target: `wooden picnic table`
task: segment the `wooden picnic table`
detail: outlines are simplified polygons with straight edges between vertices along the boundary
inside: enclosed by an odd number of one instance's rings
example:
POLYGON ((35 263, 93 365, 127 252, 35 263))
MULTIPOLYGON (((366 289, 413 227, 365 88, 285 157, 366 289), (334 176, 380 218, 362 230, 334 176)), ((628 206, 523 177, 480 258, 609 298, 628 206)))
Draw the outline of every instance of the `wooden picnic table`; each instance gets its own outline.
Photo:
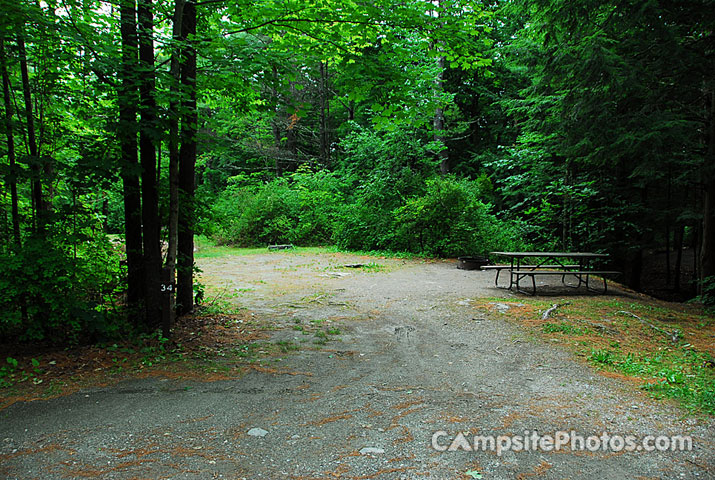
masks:
POLYGON ((615 275, 621 273, 616 271, 597 270, 593 268, 593 260, 607 258, 609 254, 604 254, 588 252, 544 252, 532 251, 530 252, 490 252, 491 255, 508 259, 508 264, 482 266, 482 270, 496 270, 495 285, 498 286, 498 280, 501 270, 508 270, 510 274, 510 281, 508 289, 512 289, 524 293, 536 294, 536 284, 535 279, 536 275, 561 275, 563 284, 568 286, 565 281, 567 276, 577 278, 578 284, 573 289, 585 285, 587 289, 596 291, 589 286, 589 278, 593 275, 601 276, 603 280, 603 293, 607 293, 607 282, 604 275, 615 275), (528 277, 532 279, 532 292, 526 292, 520 288, 520 281, 528 277), (535 259, 530 263, 523 263, 527 259, 535 259))

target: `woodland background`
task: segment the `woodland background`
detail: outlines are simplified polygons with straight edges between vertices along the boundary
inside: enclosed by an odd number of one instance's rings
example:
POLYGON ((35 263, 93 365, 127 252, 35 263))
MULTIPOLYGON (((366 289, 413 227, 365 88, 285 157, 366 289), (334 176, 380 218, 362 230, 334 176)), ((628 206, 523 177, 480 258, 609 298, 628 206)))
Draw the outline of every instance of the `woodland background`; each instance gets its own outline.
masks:
POLYGON ((246 246, 286 243, 452 257, 505 249, 583 250, 610 253, 611 267, 625 272, 624 284, 646 290, 656 274, 663 296, 712 302, 715 295, 715 68, 714 1, 610 1, 332 0, 186 1, 3 0, 0 51, 4 101, 0 156, 0 338, 5 341, 47 341, 59 344, 110 338, 128 330, 169 332, 173 312, 190 312, 200 286, 194 283, 194 235, 204 235, 219 243, 246 246))

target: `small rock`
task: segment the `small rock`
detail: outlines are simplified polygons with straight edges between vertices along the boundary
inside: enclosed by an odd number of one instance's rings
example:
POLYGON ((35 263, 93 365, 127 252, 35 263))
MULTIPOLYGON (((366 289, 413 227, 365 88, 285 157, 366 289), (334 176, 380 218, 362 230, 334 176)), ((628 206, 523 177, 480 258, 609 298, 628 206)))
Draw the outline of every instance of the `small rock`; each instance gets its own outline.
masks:
POLYGON ((503 303, 497 303, 493 304, 496 310, 501 313, 505 313, 512 308, 508 305, 503 303))
POLYGON ((385 453, 384 449, 372 447, 364 447, 358 452, 362 455, 378 454, 382 454, 385 453))
POLYGON ((263 437, 267 435, 268 431, 265 430, 261 428, 252 428, 246 433, 250 436, 259 437, 263 437))

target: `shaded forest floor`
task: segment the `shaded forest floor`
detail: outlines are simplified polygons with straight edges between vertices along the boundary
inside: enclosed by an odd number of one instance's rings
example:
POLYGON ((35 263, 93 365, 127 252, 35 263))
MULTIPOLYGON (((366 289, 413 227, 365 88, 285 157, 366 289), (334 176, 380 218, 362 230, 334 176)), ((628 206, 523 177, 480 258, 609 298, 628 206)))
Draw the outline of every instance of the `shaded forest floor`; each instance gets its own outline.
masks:
POLYGON ((663 251, 652 251, 644 256, 642 279, 642 291, 651 296, 668 301, 679 302, 687 301, 696 295, 694 269, 694 251, 691 247, 682 251, 680 278, 680 288, 675 289, 675 278, 676 252, 671 252, 669 256, 663 251), (668 258, 670 262, 670 277, 667 268, 668 258))
POLYGON ((706 478, 715 474, 713 409, 715 404, 712 358, 715 353, 715 321, 694 306, 673 305, 616 288, 607 296, 579 294, 542 285, 545 296, 528 297, 493 288, 493 272, 460 271, 454 262, 358 256, 313 249, 274 253, 207 247, 198 254, 208 301, 202 314, 182 319, 171 343, 149 338, 142 343, 20 357, 18 369, 28 378, 2 390, 0 472, 9 478, 75 478, 88 475, 104 478, 372 478, 637 478, 706 478), (430 447, 433 432, 509 435, 536 430, 545 434, 572 429, 584 435, 692 435, 695 449, 689 452, 502 452, 439 452, 430 447))

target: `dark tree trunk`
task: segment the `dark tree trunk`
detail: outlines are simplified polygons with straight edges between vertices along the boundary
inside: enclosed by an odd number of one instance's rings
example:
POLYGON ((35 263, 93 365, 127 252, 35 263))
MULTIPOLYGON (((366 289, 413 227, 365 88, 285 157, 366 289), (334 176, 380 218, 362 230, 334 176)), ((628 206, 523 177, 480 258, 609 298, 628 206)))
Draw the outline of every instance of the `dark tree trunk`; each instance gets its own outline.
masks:
POLYGON ((140 0, 138 6, 139 69, 140 117, 139 146, 140 150, 142 205, 144 262, 146 328, 153 329, 161 323, 161 271, 160 226, 158 207, 158 199, 156 157, 155 145, 158 139, 157 133, 159 129, 156 110, 153 38, 153 17, 151 0, 140 0))
POLYGON ((698 293, 703 294, 703 281, 709 277, 715 276, 715 92, 710 91, 709 95, 707 135, 707 149, 704 172, 705 176, 704 187, 702 234, 700 249, 698 293))
MULTIPOLYGON (((5 110, 5 122, 7 142, 7 153, 9 165, 9 169, 8 182, 10 187, 11 205, 11 214, 12 232, 14 247, 19 250, 22 245, 19 213, 17 183, 17 176, 18 170, 16 164, 16 154, 14 142, 13 113, 12 99, 9 76, 7 69, 4 45, 4 41, 0 38, 0 62, 2 70, 3 93, 5 110)), ((26 301, 23 297, 20 301, 21 318, 24 325, 28 322, 28 313, 26 301)))
POLYGON ((669 226, 666 225, 665 230, 665 257, 666 279, 666 284, 668 287, 671 283, 671 240, 670 242, 671 232, 669 226))
POLYGON ((681 276, 684 233, 684 225, 678 225, 674 233, 674 247, 676 250, 676 256, 673 274, 673 287, 676 292, 680 292, 681 286, 680 282, 681 276))
POLYGON ((320 136, 319 140, 320 146, 320 159, 323 168, 330 168, 330 145, 329 122, 330 111, 329 104, 329 79, 327 62, 321 62, 319 67, 320 73, 320 136))
POLYGON ((671 285, 672 276, 671 259, 671 230, 670 226, 674 223, 671 218, 672 202, 672 172, 670 168, 668 169, 666 205, 668 213, 665 218, 665 257, 666 279, 666 286, 671 285))
POLYGON ((7 143, 7 154, 9 165, 9 170, 8 181, 10 189, 11 203, 11 219, 14 245, 18 248, 21 246, 21 241, 19 215, 17 183, 17 172, 15 160, 16 155, 14 143, 13 122, 13 111, 11 97, 9 76, 7 71, 6 58, 4 46, 4 40, 0 39, 0 59, 2 71, 3 92, 5 111, 5 123, 7 143))
POLYGON ((639 249, 633 253, 630 259, 630 276, 628 280, 628 286, 640 292, 641 286, 642 275, 643 269, 643 249, 639 249))
POLYGON ((197 150, 196 136, 198 119, 196 100, 196 54, 193 37, 196 32, 196 5, 192 0, 185 3, 182 24, 182 36, 187 39, 181 72, 182 91, 184 100, 182 109, 183 117, 181 127, 181 146, 179 160, 179 199, 177 277, 177 313, 182 314, 192 311, 194 302, 193 291, 194 237, 194 210, 195 166, 197 150))
POLYGON ((181 94, 180 86, 180 66, 181 46, 184 40, 181 27, 184 5, 184 0, 176 0, 173 22, 173 30, 172 34, 174 42, 171 58, 171 90, 169 110, 169 137, 168 141, 169 157, 169 230, 168 245, 165 266, 165 282, 172 286, 168 294, 168 300, 165 304, 166 308, 163 312, 162 330, 167 338, 174 320, 175 308, 175 291, 173 287, 176 283, 176 263, 178 243, 179 186, 178 182, 179 170, 179 120, 181 103, 179 99, 181 94))
POLYGON ((274 139, 274 145, 275 149, 274 158, 274 168, 276 173, 276 177, 282 176, 281 148, 282 132, 279 115, 279 98, 277 84, 278 86, 278 70, 275 64, 272 68, 273 77, 272 96, 275 104, 274 111, 274 118, 272 124, 272 128, 274 139))
MULTIPOLYGON (((446 142, 444 122, 444 113, 442 107, 438 106, 435 111, 433 123, 434 131, 434 140, 444 147, 438 153, 439 165, 441 174, 445 175, 450 172, 450 168, 448 154, 446 147, 446 142)), ((437 91, 441 92, 443 89, 443 72, 445 61, 443 56, 438 59, 439 73, 435 82, 436 84, 437 91)))
POLYGON ((124 219, 125 227, 125 245, 128 271, 127 282, 127 306, 130 317, 137 327, 143 325, 145 296, 143 266, 142 227, 141 200, 137 144, 137 106, 139 99, 137 84, 138 49, 137 44, 136 5, 135 0, 123 0, 120 5, 120 23, 122 43, 122 64, 120 72, 121 81, 118 90, 120 124, 118 133, 121 147, 121 174, 123 185, 124 219))
POLYGON ((38 152, 36 137, 28 70, 26 50, 23 36, 20 33, 17 37, 18 53, 19 51, 25 110, 28 148, 30 153, 30 165, 33 176, 32 181, 32 197, 35 210, 36 227, 41 233, 44 229, 44 217, 43 213, 44 209, 42 193, 42 177, 38 152))

